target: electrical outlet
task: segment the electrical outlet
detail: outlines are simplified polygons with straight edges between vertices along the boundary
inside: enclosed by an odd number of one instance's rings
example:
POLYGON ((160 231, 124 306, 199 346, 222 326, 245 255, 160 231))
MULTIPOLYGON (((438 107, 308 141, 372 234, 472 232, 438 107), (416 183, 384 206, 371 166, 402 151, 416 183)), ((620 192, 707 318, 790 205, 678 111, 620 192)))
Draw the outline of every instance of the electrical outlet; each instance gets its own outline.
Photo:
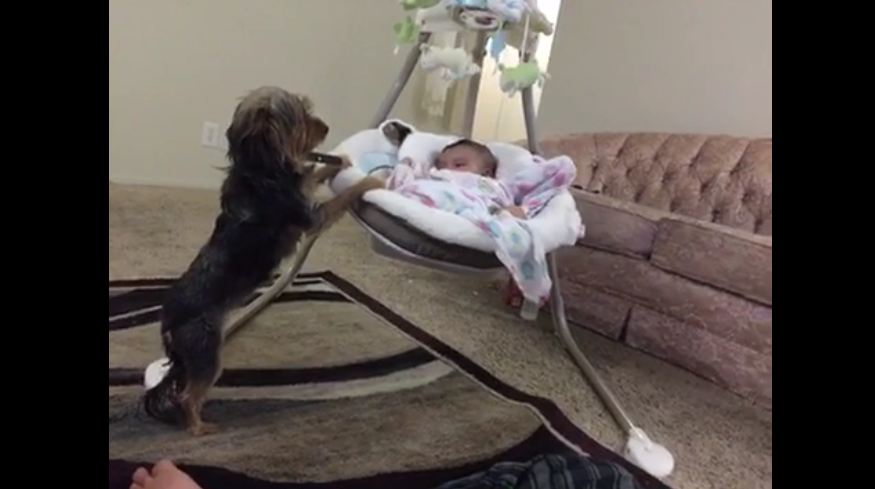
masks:
POLYGON ((229 146, 228 141, 226 135, 226 130, 219 132, 218 131, 216 144, 216 148, 220 149, 227 152, 229 146))
POLYGON ((219 145, 220 133, 218 124, 213 122, 204 122, 202 127, 201 144, 206 147, 218 147, 219 145))

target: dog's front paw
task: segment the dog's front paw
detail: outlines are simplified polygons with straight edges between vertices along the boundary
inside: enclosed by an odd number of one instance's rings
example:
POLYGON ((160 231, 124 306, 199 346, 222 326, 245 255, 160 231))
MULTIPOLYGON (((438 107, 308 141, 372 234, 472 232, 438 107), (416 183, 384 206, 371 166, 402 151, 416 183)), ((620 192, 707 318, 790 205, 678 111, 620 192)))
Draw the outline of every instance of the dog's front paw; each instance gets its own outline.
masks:
POLYGON ((344 170, 353 166, 353 165, 350 159, 347 155, 339 155, 339 156, 341 160, 340 170, 344 170))

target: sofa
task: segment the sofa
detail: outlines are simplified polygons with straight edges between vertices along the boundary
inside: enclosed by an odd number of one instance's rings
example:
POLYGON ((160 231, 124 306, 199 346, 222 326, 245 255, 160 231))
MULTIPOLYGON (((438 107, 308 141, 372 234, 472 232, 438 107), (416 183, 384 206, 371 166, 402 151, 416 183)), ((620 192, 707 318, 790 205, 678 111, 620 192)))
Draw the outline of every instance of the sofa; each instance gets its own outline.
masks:
POLYGON ((564 153, 574 159, 578 170, 573 192, 586 227, 585 237, 559 253, 560 280, 570 322, 577 327, 587 328, 676 364, 748 398, 770 406, 772 394, 772 285, 771 140, 720 136, 672 134, 611 134, 572 134, 542 140, 542 151, 546 157, 564 153))

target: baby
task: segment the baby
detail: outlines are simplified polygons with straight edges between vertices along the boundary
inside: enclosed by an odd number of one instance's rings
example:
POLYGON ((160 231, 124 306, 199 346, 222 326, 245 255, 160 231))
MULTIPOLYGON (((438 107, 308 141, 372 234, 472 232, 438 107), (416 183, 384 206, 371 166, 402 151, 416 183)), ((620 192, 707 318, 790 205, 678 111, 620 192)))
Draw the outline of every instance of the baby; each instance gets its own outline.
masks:
POLYGON ((446 169, 477 174, 491 178, 494 178, 498 163, 497 159, 488 147, 484 145, 468 139, 462 139, 454 143, 448 145, 443 149, 439 155, 435 166, 439 169, 446 169))
POLYGON ((547 160, 533 155, 531 165, 512 175, 504 175, 501 180, 495 177, 499 162, 488 146, 466 139, 461 139, 443 148, 432 169, 428 161, 416 162, 406 158, 395 166, 387 182, 387 188, 429 207, 456 214, 472 222, 493 240, 497 257, 510 272, 526 299, 536 303, 548 296, 551 286, 544 253, 538 237, 532 232, 527 219, 537 214, 553 197, 567 189, 575 177, 576 169, 570 158, 563 156, 547 160))
POLYGON ((478 201, 484 205, 490 214, 506 211, 516 218, 527 219, 525 208, 515 204, 511 189, 495 178, 498 160, 487 146, 469 139, 461 139, 443 148, 435 163, 434 170, 429 170, 426 163, 417 165, 409 158, 404 158, 386 183, 388 188, 418 199, 427 205, 452 212, 458 212, 459 208, 457 199, 449 199, 444 202, 451 205, 448 209, 446 205, 438 205, 437 199, 423 195, 417 188, 416 181, 429 180, 435 182, 448 182, 458 187, 463 200, 478 201))

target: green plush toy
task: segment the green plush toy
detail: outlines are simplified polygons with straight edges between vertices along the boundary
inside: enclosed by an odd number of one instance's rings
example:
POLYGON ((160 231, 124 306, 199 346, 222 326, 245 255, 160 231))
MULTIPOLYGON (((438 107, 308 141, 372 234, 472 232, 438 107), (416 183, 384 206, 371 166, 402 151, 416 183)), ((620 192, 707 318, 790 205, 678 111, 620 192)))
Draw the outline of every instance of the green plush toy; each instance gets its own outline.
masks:
POLYGON ((442 0, 399 0, 403 8, 408 11, 410 10, 419 9, 429 8, 434 6, 438 4, 442 0))
POLYGON ((394 26, 394 30, 396 37, 397 44, 409 44, 414 42, 418 39, 419 33, 419 27, 409 15, 403 22, 397 23, 394 26))
POLYGON ((499 66, 501 73, 499 84, 502 91, 512 96, 518 91, 525 89, 537 83, 540 87, 549 76, 547 73, 541 71, 536 61, 528 61, 511 68, 507 68, 501 65, 499 66))

